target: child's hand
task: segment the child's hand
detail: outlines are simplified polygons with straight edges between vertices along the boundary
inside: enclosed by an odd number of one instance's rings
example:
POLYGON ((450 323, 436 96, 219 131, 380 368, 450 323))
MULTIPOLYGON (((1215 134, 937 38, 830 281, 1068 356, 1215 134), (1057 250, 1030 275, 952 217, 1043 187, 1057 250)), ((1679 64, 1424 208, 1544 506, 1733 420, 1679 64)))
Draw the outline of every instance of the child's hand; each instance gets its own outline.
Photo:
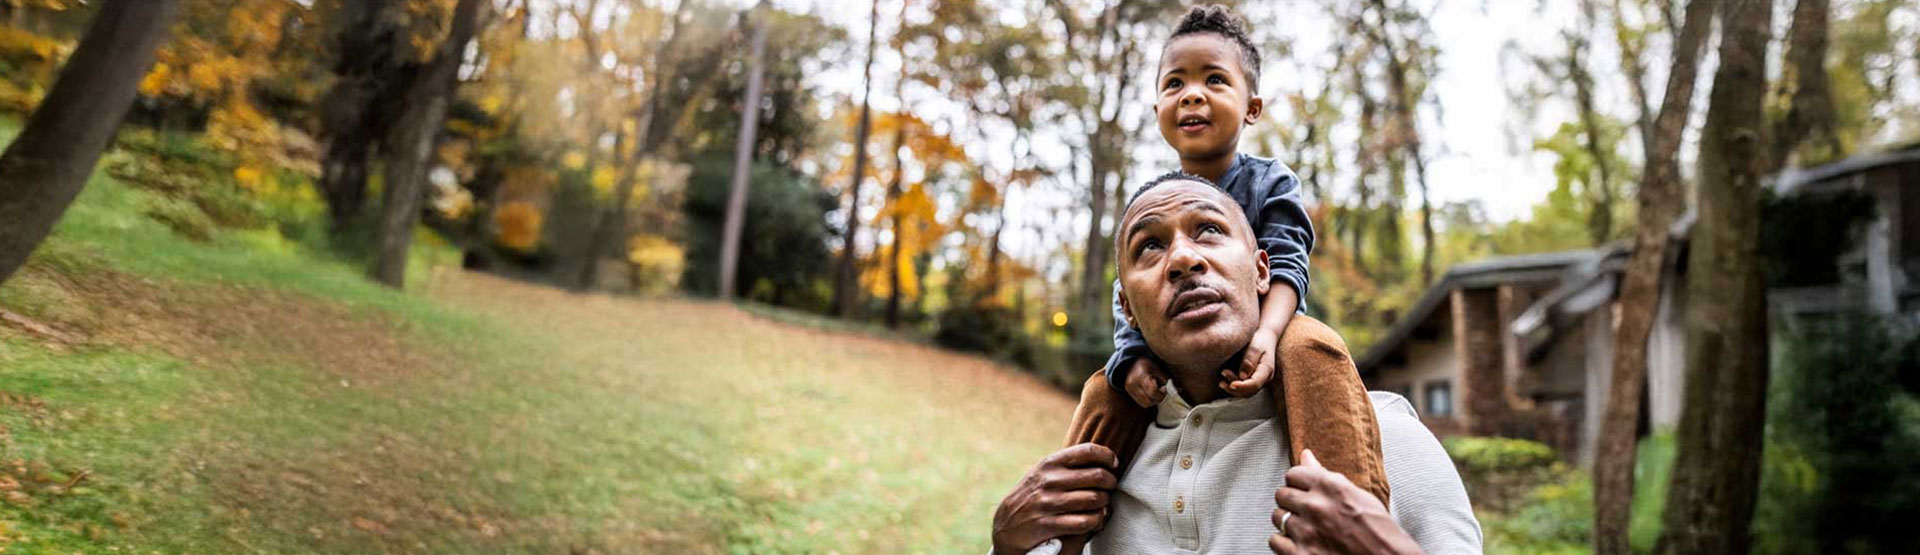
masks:
POLYGON ((1168 379, 1155 362, 1143 357, 1136 359, 1130 367, 1124 383, 1127 392, 1132 399, 1142 407, 1152 407, 1161 402, 1165 394, 1163 386, 1168 379))
POLYGON ((1271 381, 1276 365, 1276 349, 1278 338, 1276 334, 1265 329, 1260 329, 1255 331, 1238 368, 1228 368, 1221 371, 1223 378, 1220 387, 1236 397, 1246 398, 1254 394, 1271 381))

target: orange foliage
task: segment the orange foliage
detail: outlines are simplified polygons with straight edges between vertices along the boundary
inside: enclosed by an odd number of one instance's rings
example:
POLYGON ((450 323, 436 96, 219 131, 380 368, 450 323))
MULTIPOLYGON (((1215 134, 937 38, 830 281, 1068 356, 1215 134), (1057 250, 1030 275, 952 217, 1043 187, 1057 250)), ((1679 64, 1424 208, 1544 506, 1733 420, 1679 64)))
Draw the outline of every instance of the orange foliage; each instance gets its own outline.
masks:
POLYGON ((502 247, 521 252, 531 252, 538 246, 542 229, 543 215, 539 209, 530 202, 520 201, 511 201, 502 205, 496 213, 495 222, 497 231, 496 243, 502 247))

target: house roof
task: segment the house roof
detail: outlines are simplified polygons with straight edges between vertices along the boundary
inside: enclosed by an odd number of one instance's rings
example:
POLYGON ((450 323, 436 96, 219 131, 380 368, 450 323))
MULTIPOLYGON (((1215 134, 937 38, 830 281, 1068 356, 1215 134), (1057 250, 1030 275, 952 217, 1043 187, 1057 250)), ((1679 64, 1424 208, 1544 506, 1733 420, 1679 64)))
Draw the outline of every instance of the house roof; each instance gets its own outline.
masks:
POLYGON ((1404 342, 1423 322, 1448 301, 1451 291, 1458 289, 1477 289, 1509 283, 1550 281, 1558 278, 1571 266, 1584 260, 1593 259, 1598 250, 1576 250, 1495 258, 1458 264, 1449 269, 1443 277, 1430 286, 1409 312, 1398 320, 1389 331, 1357 360, 1357 366, 1364 374, 1376 367, 1404 342))
MULTIPOLYGON (((1417 303, 1356 361, 1363 374, 1372 371, 1398 349, 1433 313, 1446 303, 1454 289, 1488 287, 1505 283, 1560 281, 1558 286, 1526 309, 1514 322, 1513 331, 1527 340, 1530 350, 1548 340, 1558 327, 1611 299, 1631 245, 1625 242, 1600 248, 1495 258, 1456 265, 1441 279, 1430 286, 1417 303)), ((1770 185, 1781 195, 1804 194, 1849 183, 1838 178, 1894 165, 1920 163, 1920 142, 1893 150, 1857 156, 1811 168, 1790 168, 1777 175, 1770 185)), ((1684 250, 1697 214, 1691 207, 1676 219, 1671 231, 1670 257, 1684 250)))
POLYGON ((1806 192, 1810 189, 1835 184, 1837 178, 1898 164, 1920 163, 1920 142, 1901 148, 1883 152, 1854 156, 1838 161, 1810 168, 1790 168, 1782 172, 1774 179, 1773 188, 1782 195, 1788 195, 1806 192))

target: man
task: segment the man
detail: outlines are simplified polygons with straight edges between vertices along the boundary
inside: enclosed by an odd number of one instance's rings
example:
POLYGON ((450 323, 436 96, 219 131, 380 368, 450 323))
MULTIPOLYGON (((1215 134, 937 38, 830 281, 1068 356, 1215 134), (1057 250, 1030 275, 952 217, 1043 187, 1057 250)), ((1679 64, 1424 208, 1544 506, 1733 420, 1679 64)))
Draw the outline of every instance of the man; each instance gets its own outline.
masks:
POLYGON ((1452 463, 1403 398, 1382 392, 1371 396, 1380 425, 1387 478, 1393 493, 1391 509, 1341 475, 1322 469, 1308 451, 1298 465, 1286 460, 1285 431, 1268 391, 1246 399, 1231 398, 1221 387, 1221 372, 1247 344, 1258 324, 1260 302, 1269 285, 1266 255, 1254 244, 1253 233, 1232 199, 1199 177, 1171 174, 1145 185, 1123 215, 1116 244, 1123 313, 1143 334, 1170 374, 1166 395, 1130 469, 1119 480, 1113 451, 1090 443, 1069 447, 1047 457, 1004 499, 994 517, 994 550, 1001 555, 1058 549, 1059 541, 1102 528, 1086 549, 1096 553, 1479 553, 1482 534, 1452 463))

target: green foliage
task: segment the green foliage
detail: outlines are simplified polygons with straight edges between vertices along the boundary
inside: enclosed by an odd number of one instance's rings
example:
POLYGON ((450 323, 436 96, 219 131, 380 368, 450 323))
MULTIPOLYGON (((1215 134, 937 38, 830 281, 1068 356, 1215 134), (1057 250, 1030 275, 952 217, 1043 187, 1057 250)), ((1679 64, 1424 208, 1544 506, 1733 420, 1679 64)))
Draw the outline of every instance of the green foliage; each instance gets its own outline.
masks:
MULTIPOLYGON (((737 294, 753 293, 755 300, 783 306, 825 309, 824 300, 813 285, 829 278, 831 254, 826 243, 835 236, 825 215, 839 204, 815 182, 802 174, 764 162, 753 165, 753 174, 741 244, 737 294)), ((705 294, 716 294, 721 231, 726 201, 731 189, 732 161, 728 156, 714 155, 696 161, 688 183, 685 232, 688 261, 682 283, 690 291, 705 294)))
MULTIPOLYGON (((1663 430, 1642 438, 1637 447, 1634 474, 1634 498, 1632 502, 1629 529, 1630 546, 1638 553, 1652 553, 1657 540, 1667 496, 1666 494, 1675 455, 1675 442, 1672 432, 1663 430)), ((1773 458, 1763 459, 1763 470, 1774 467, 1773 458)))
POLYGON ((1531 492, 1525 504, 1508 515, 1481 515, 1488 553, 1585 553, 1589 549, 1593 523, 1591 479, 1584 473, 1565 472, 1559 480, 1542 485, 1531 492))
POLYGON ((1455 436, 1444 441, 1443 446, 1451 458, 1466 470, 1496 472, 1529 470, 1547 467, 1559 460, 1551 447, 1541 443, 1520 439, 1492 437, 1455 436))
MULTIPOLYGON (((1534 485, 1514 502, 1506 503, 1493 499, 1481 490, 1471 490, 1486 537, 1487 552, 1499 554, 1566 553, 1590 553, 1593 516, 1591 477, 1588 472, 1555 464, 1540 470, 1534 485)), ((1673 456, 1673 441, 1670 433, 1659 433, 1642 439, 1636 454, 1635 469, 1635 492, 1630 525, 1630 544, 1636 553, 1651 553, 1659 528, 1673 456)), ((1451 439, 1447 444, 1451 453, 1456 450, 1451 439)), ((1529 447, 1519 447, 1520 452, 1536 451, 1529 447)), ((1525 460, 1537 457, 1530 455, 1516 458, 1525 460)))
POLYGON ((1756 530, 1778 530, 1755 543, 1761 553, 1829 552, 1872 553, 1910 553, 1920 548, 1920 531, 1910 526, 1907 516, 1920 511, 1920 478, 1905 464, 1894 462, 1920 460, 1920 420, 1912 409, 1915 391, 1903 384, 1919 365, 1916 335, 1909 325, 1868 315, 1853 314, 1802 318, 1792 323, 1775 364, 1769 403, 1768 464, 1763 470, 1762 501, 1756 517, 1756 530))

